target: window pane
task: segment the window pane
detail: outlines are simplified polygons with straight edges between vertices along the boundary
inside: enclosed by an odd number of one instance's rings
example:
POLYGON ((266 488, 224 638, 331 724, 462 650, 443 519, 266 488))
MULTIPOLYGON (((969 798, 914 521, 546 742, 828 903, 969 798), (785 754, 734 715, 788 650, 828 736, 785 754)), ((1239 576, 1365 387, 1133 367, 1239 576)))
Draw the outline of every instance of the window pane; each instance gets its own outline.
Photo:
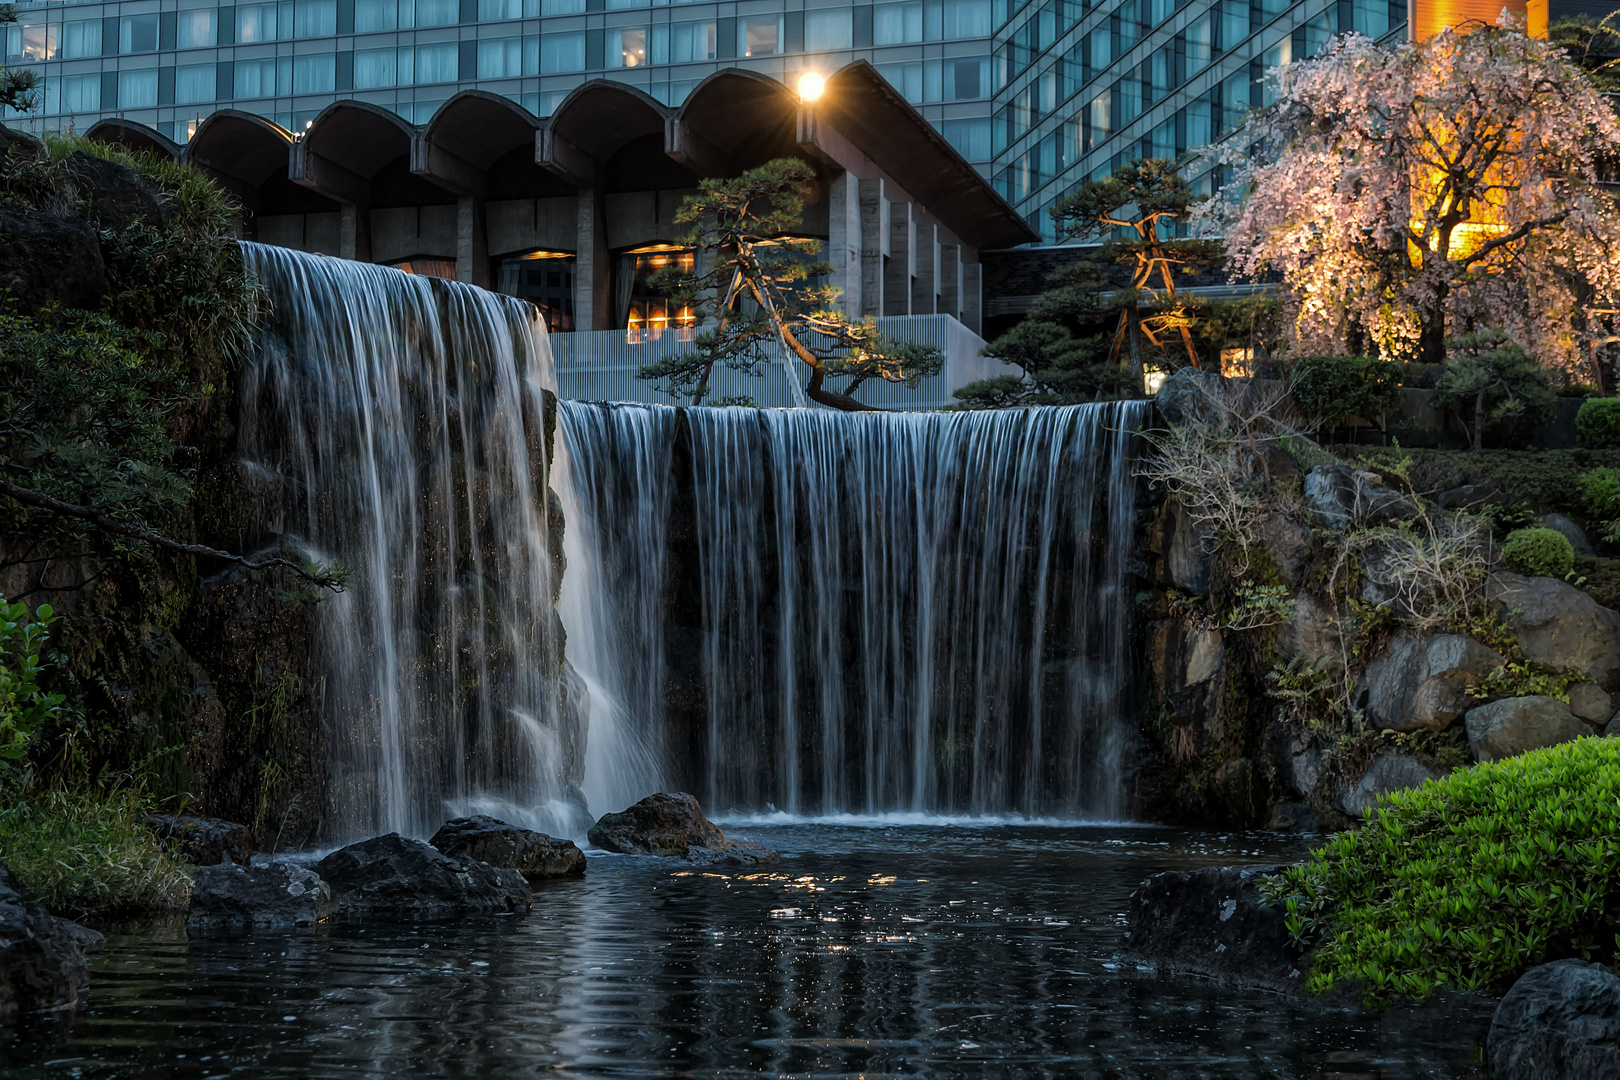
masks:
POLYGON ((645 28, 618 28, 607 31, 607 53, 606 62, 609 67, 635 67, 644 66, 647 62, 647 36, 645 28))
POLYGON ((766 15, 762 16, 751 16, 744 20, 744 57, 754 57, 777 55, 782 51, 782 39, 783 17, 778 15, 766 15))
POLYGON ((355 15, 356 32, 360 33, 392 30, 398 27, 397 7, 396 0, 356 0, 355 15))
POLYGON ((293 94, 315 93, 331 93, 335 86, 335 54, 330 53, 305 56, 299 56, 294 59, 293 77, 293 94))
POLYGON ((275 60, 271 58, 256 60, 237 61, 235 67, 235 98, 240 99, 249 99, 275 96, 275 60))
POLYGON ((56 53, 56 27, 42 23, 30 25, 14 25, 8 28, 6 51, 7 59, 14 62, 38 62, 53 58, 56 53))
POLYGON ((1203 69, 1209 63, 1211 56, 1211 17, 1207 14, 1190 25, 1185 32, 1187 72, 1189 76, 1203 69))
POLYGON ((477 46, 477 78, 484 79, 515 77, 521 74, 521 52, 522 38, 509 38, 480 40, 477 46))
POLYGON ((236 42, 241 43, 249 43, 275 40, 277 35, 276 4, 259 4, 238 6, 236 17, 236 42))
POLYGON ((544 15, 555 15, 583 13, 586 9, 586 0, 542 0, 540 12, 544 15))
POLYGON ((716 58, 716 22, 682 22, 671 26, 671 40, 669 61, 673 63, 698 62, 712 60, 716 58))
POLYGON ((950 66, 948 92, 947 96, 955 100, 970 99, 989 96, 989 57, 980 57, 946 61, 950 66))
POLYGON ((67 113, 94 111, 100 108, 101 77, 99 72, 85 75, 67 76, 63 77, 61 83, 61 111, 67 113))
POLYGON ((356 50, 354 56, 354 82, 356 90, 397 86, 396 48, 356 50))
POLYGON ((874 44, 881 45, 913 43, 922 41, 922 4, 917 3, 901 4, 881 4, 874 7, 874 44))
MULTIPOLYGON (((63 33, 62 56, 68 59, 99 56, 102 50, 102 21, 97 20, 72 21, 64 24, 63 33)), ((64 82, 63 99, 65 105, 67 93, 64 82)))
POLYGON ((584 33, 577 32, 561 34, 546 34, 541 36, 541 72, 545 74, 585 70, 585 52, 584 33))
POLYGON ((295 7, 295 19, 294 36, 300 38, 327 36, 336 34, 336 0, 298 0, 295 7))
POLYGON ((426 27, 452 25, 459 21, 459 0, 416 0, 415 23, 416 27, 426 27))
POLYGON ((922 62, 910 62, 879 65, 878 71, 907 101, 913 104, 922 103, 923 96, 922 62))
POLYGON ((943 133, 947 139, 963 157, 970 161, 984 161, 990 159, 990 120, 986 117, 968 119, 946 120, 942 126, 943 133))
POLYGON ((180 11, 177 16, 177 46, 183 48, 214 46, 216 42, 215 26, 216 10, 211 8, 180 11))
POLYGON ((176 70, 175 98, 177 103, 182 104, 212 101, 215 97, 216 75, 216 65, 212 64, 180 65, 176 70))
POLYGON ((158 75, 156 67, 134 71, 120 71, 118 78, 118 109, 156 106, 157 101, 157 87, 158 75))
POLYGON ((478 18, 480 22, 489 21, 500 21, 523 18, 523 5, 522 0, 479 0, 478 7, 478 18))
POLYGON ((606 8, 610 10, 625 9, 644 7, 649 6, 650 0, 606 0, 606 8))
POLYGON ((458 65, 459 53, 456 41, 438 44, 418 45, 415 49, 414 83, 421 84, 456 82, 459 77, 458 65))
POLYGON ((992 34, 990 0, 945 0, 943 15, 943 37, 949 39, 979 37, 988 37, 992 34))
POLYGON ((839 9, 807 11, 805 16, 806 46, 807 51, 831 51, 851 48, 852 44, 852 11, 847 9, 839 9))
POLYGON ((158 36, 158 16, 154 14, 124 17, 120 23, 119 51, 123 54, 148 52, 157 50, 158 36))
POLYGON ((1353 0, 1352 20, 1354 30, 1373 38, 1378 38, 1389 32, 1389 4, 1383 0, 1353 0))

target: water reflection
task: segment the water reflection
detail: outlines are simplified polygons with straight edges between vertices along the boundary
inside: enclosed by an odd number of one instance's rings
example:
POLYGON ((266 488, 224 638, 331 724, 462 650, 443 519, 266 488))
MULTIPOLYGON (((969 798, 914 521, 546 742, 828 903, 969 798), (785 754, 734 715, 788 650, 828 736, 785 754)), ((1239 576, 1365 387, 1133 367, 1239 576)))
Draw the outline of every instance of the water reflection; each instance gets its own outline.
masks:
POLYGON ((1477 1076, 1473 1043, 1482 1019, 1397 1011, 1383 1018, 1141 970, 1118 957, 1124 899, 1142 876, 1169 867, 1291 858, 1298 846, 1276 838, 1142 829, 920 826, 875 829, 820 825, 755 827, 742 831, 789 854, 778 868, 721 872, 626 857, 594 856, 587 877, 542 889, 529 917, 488 917, 429 927, 336 926, 308 932, 191 942, 174 930, 116 939, 98 959, 91 1007, 63 1042, 14 1043, 0 1053, 8 1077, 651 1076, 938 1077, 1201 1076, 1477 1076))

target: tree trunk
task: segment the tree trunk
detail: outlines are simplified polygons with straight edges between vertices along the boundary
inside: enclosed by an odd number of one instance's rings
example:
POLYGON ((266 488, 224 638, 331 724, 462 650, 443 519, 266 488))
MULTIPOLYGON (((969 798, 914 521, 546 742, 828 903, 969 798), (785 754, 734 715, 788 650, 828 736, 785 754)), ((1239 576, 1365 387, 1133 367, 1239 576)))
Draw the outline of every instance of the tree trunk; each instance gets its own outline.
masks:
POLYGON ((1419 362, 1429 364, 1443 364, 1446 358, 1445 335, 1446 311, 1449 290, 1444 283, 1437 286, 1435 299, 1431 305, 1420 312, 1419 362))
POLYGON ((1474 414, 1474 425, 1471 442, 1473 453, 1478 454, 1482 453, 1482 435, 1486 395, 1483 386, 1476 395, 1474 414))

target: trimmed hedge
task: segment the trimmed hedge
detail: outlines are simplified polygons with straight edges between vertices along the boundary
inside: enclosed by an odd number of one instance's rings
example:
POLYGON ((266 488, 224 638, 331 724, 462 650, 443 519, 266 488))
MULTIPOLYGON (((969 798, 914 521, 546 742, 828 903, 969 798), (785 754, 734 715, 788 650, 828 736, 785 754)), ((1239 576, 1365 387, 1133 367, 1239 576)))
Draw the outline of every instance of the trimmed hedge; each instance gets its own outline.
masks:
POLYGON ((1303 412, 1335 428, 1353 414, 1371 421, 1398 403, 1402 370, 1399 364, 1367 357, 1347 356, 1304 356, 1295 361, 1292 371, 1292 396, 1303 412))
POLYGON ((1594 449, 1620 449, 1620 398, 1588 398, 1579 409, 1576 420, 1578 445, 1583 448, 1594 449))
POLYGON ((1557 530, 1541 527, 1517 529, 1508 534, 1502 549, 1503 558, 1511 570, 1530 576, 1542 576, 1563 579, 1573 570, 1574 551, 1570 540, 1557 530))
POLYGON ((1381 797, 1381 813, 1368 812, 1363 828, 1336 834, 1305 863, 1264 880, 1263 890, 1271 901, 1285 903, 1289 930, 1300 948, 1314 950, 1307 987, 1317 994, 1352 985, 1374 1006, 1399 999, 1426 1000, 1442 987, 1463 990, 1503 989, 1527 968, 1567 956, 1613 962, 1620 928, 1620 740, 1590 737, 1463 770, 1415 789, 1381 797))

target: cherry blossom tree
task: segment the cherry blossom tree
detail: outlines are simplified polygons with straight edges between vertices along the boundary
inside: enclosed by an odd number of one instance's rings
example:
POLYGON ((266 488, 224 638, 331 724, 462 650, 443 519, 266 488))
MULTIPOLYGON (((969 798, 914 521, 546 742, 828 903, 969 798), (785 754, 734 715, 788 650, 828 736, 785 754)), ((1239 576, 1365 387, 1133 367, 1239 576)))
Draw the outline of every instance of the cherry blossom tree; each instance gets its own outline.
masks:
POLYGON ((1576 374, 1590 361, 1594 343, 1614 340, 1615 299, 1620 299, 1620 212, 1599 185, 1599 165, 1620 141, 1620 126, 1611 108, 1560 48, 1511 28, 1475 25, 1446 30, 1423 43, 1382 45, 1354 33, 1337 39, 1319 57, 1271 71, 1276 104, 1254 115, 1210 156, 1230 169, 1228 184, 1194 212, 1202 234, 1224 237, 1232 270, 1246 276, 1280 275, 1293 311, 1292 335, 1299 352, 1347 351, 1371 339, 1384 357, 1443 362, 1447 336, 1487 328, 1505 330, 1542 364, 1576 374))

